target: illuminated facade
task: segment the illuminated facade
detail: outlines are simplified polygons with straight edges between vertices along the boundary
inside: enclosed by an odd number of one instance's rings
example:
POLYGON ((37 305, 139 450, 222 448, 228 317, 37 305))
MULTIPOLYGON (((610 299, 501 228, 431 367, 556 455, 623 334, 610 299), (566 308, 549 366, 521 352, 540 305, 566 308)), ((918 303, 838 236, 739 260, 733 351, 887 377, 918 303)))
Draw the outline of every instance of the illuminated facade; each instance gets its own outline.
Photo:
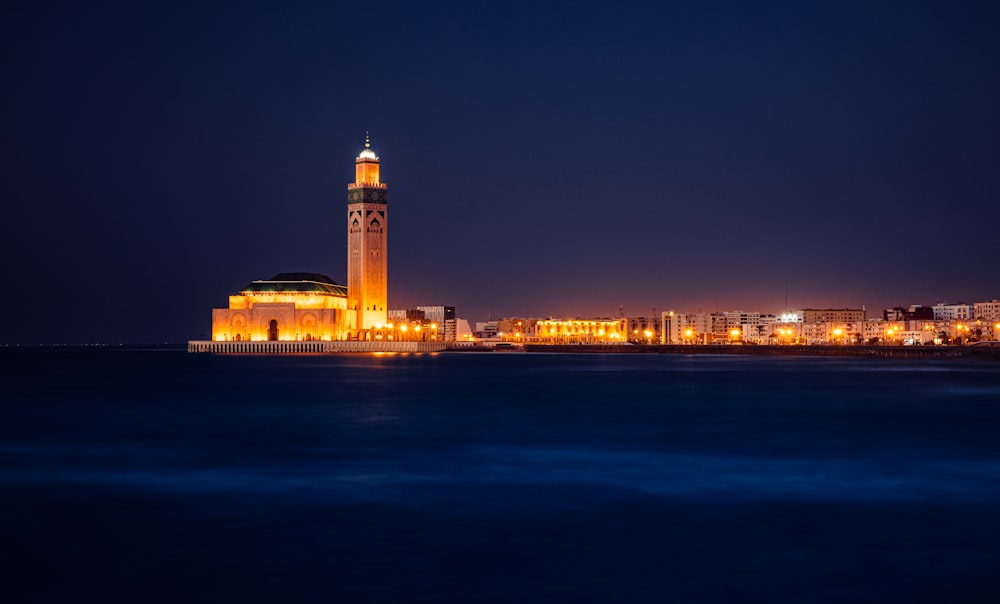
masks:
POLYGON ((347 308, 356 312, 358 330, 369 330, 377 328, 388 323, 387 304, 387 185, 380 181, 380 164, 378 156, 374 152, 366 135, 365 147, 356 159, 356 181, 348 185, 348 251, 347 308))
POLYGON ((229 298, 229 307, 224 309, 213 309, 212 336, 213 341, 303 341, 322 340, 326 341, 346 339, 356 323, 354 312, 347 310, 347 289, 324 275, 313 273, 281 273, 268 280, 254 281, 229 298))
MULTIPOLYGON (((660 319, 660 338, 659 343, 664 344, 676 344, 684 342, 684 333, 686 330, 682 329, 685 325, 684 316, 680 314, 675 314, 674 311, 662 311, 660 319)), ((692 331, 691 336, 694 336, 692 331)))
POLYGON ((626 319, 600 319, 593 320, 573 319, 564 320, 551 318, 544 320, 536 320, 533 326, 534 330, 531 341, 541 343, 621 343, 628 340, 628 333, 626 329, 626 319))
POLYGON ((396 339, 382 331, 392 328, 387 315, 387 218, 386 205, 387 187, 380 179, 380 163, 366 134, 365 146, 355 160, 355 182, 348 185, 348 283, 346 287, 319 273, 281 273, 268 280, 254 281, 229 298, 228 308, 213 309, 212 341, 319 341, 396 339))
POLYGON ((866 313, 865 309, 802 309, 802 322, 808 324, 831 323, 852 323, 865 321, 866 317, 866 313))

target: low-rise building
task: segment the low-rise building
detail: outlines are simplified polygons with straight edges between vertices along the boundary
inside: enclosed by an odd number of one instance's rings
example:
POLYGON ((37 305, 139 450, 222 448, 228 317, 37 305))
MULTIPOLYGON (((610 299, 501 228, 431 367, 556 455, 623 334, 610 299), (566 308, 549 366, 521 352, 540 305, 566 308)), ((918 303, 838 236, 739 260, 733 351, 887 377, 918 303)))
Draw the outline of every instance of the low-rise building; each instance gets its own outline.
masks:
POLYGON ((934 319, 948 321, 961 320, 966 321, 973 318, 974 312, 974 306, 964 303, 953 304, 943 303, 938 303, 933 306, 934 319))
POLYGON ((534 320, 532 340, 542 343, 622 343, 628 341, 627 319, 568 319, 550 318, 534 320))
POLYGON ((934 312, 932 307, 917 305, 912 305, 907 308, 897 307, 886 309, 883 313, 883 320, 891 321, 928 320, 934 320, 934 312))
POLYGON ((488 321, 484 322, 478 320, 475 324, 475 328, 474 333, 477 338, 495 338, 500 332, 499 325, 500 321, 488 321))
POLYGON ((661 321, 656 317, 635 317, 627 319, 628 341, 636 343, 659 343, 661 339, 661 321))
POLYGON ((866 309, 856 309, 843 308, 839 309, 802 309, 802 322, 808 324, 833 323, 851 323, 864 321, 866 318, 866 309))
POLYGON ((974 318, 986 321, 1000 321, 1000 300, 995 299, 990 301, 974 303, 974 318))
POLYGON ((438 337, 444 341, 454 341, 454 323, 451 324, 451 331, 448 331, 448 320, 455 320, 455 306, 418 306, 416 310, 423 312, 425 316, 425 322, 434 324, 438 326, 438 337))

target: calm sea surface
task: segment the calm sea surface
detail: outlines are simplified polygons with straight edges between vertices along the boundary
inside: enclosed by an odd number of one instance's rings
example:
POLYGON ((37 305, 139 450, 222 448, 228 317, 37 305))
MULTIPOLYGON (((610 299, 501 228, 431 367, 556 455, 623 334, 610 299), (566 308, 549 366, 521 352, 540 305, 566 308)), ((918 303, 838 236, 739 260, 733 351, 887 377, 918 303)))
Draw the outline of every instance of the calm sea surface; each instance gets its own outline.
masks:
POLYGON ((0 598, 5 602, 814 602, 1000 602, 1000 367, 996 363, 720 356, 519 354, 217 356, 168 351, 9 351, 0 352, 0 598))

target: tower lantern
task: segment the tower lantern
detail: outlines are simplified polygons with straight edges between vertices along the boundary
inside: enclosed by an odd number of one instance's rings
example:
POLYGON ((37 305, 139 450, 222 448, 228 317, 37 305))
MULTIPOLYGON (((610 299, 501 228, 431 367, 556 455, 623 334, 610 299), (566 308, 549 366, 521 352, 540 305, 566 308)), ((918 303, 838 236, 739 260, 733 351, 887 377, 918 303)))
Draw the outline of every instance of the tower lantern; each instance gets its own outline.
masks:
POLYGON ((366 131, 365 143, 364 148, 356 159, 356 177, 355 184, 379 184, 379 158, 371 148, 369 135, 366 131))

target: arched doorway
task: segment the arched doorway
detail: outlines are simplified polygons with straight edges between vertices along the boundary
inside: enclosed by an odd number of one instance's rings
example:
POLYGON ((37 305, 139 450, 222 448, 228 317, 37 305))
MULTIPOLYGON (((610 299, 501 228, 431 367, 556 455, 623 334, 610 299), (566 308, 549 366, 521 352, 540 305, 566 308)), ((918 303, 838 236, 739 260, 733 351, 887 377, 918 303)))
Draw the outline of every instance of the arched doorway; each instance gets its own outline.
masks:
POLYGON ((268 341, 274 341, 278 340, 278 325, 276 320, 272 319, 269 323, 268 334, 268 341))

